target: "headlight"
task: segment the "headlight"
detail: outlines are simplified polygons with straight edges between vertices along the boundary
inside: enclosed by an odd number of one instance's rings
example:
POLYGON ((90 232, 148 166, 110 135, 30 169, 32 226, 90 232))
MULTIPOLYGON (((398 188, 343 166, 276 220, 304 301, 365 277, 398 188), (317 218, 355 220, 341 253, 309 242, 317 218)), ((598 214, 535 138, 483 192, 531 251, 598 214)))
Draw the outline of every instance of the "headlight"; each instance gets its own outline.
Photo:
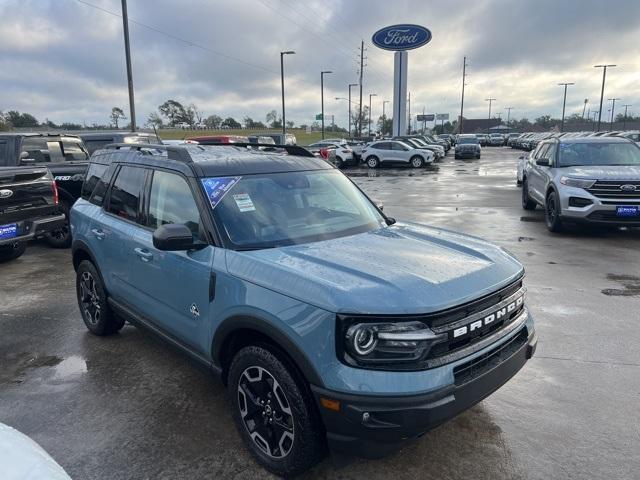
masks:
POLYGON ((573 187, 582 188, 586 189, 591 187, 595 184, 596 180, 588 179, 583 179, 573 178, 564 176, 560 178, 560 183, 564 185, 573 187))
POLYGON ((417 369, 419 361, 426 357, 433 345, 447 340, 447 334, 436 334, 423 323, 419 321, 401 321, 389 320, 373 321, 338 317, 337 346, 338 354, 345 363, 354 366, 376 369, 396 369, 400 370, 417 369))

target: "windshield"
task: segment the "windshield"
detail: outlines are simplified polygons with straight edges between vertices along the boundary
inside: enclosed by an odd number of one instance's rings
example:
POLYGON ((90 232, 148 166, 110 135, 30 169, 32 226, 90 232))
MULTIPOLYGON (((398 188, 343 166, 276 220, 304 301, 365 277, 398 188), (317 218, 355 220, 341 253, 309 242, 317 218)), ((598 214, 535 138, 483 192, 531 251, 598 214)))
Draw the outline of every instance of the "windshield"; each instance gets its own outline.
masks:
POLYGON ((342 173, 335 171, 307 171, 218 178, 204 178, 202 182, 213 209, 214 215, 225 235, 234 248, 242 250, 269 248, 331 239, 369 231, 386 225, 383 217, 371 203, 342 173))
POLYGON ((467 137, 459 137, 458 140, 458 144, 476 144, 478 143, 478 139, 477 138, 467 137))
POLYGON ((558 165, 562 167, 595 165, 600 166, 623 165, 631 165, 640 166, 640 148, 631 143, 588 143, 561 143, 559 150, 560 152, 558 165))

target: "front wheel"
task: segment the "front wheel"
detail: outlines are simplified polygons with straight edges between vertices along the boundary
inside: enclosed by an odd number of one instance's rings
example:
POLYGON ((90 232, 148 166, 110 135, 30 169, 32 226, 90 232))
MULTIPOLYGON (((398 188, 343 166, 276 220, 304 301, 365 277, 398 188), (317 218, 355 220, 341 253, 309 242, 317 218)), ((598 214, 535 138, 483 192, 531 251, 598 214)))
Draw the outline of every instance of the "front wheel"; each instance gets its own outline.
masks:
POLYGON ((424 165, 424 161, 423 158, 417 155, 416 155, 412 157, 410 161, 412 167, 415 168, 420 168, 424 165))
POLYGON ((367 158, 366 161, 368 167, 374 169, 374 168, 378 168, 380 163, 378 157, 374 156, 371 156, 367 158))
POLYGON ((545 222, 547 227, 549 231, 554 232, 558 232, 562 230, 563 225, 560 217, 561 209, 559 198, 558 194, 554 191, 550 191, 546 198, 545 207, 545 222))
POLYGON ((26 242, 17 242, 12 244, 3 246, 0 247, 0 262, 5 262, 19 258, 26 250, 26 242))
POLYGON ((292 367, 282 360, 266 347, 256 345, 242 348, 234 357, 229 370, 228 393, 234 420, 245 445, 260 464, 272 473, 287 477, 297 475, 307 470, 321 460, 325 452, 325 445, 322 425, 312 399, 301 381, 297 381, 292 367))

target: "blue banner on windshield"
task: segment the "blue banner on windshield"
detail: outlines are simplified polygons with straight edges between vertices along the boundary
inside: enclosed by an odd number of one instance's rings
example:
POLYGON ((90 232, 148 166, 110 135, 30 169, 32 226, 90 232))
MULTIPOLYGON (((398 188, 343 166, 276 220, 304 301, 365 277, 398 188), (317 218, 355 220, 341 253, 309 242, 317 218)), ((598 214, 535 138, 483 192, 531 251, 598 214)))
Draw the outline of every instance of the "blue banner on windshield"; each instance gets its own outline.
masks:
POLYGON ((241 177, 229 177, 205 178, 201 180, 209 201, 213 210, 231 188, 240 181, 241 177))

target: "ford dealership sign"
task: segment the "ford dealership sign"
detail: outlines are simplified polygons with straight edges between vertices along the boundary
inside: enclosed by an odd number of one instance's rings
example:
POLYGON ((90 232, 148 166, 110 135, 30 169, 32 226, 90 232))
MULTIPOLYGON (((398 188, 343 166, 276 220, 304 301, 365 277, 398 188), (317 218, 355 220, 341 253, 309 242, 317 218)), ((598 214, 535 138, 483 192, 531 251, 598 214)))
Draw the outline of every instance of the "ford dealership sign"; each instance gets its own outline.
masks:
POLYGON ((421 26, 409 24, 400 24, 386 27, 377 31, 372 37, 372 42, 380 48, 388 50, 398 51, 414 49, 422 46, 428 43, 432 37, 430 30, 421 26))

